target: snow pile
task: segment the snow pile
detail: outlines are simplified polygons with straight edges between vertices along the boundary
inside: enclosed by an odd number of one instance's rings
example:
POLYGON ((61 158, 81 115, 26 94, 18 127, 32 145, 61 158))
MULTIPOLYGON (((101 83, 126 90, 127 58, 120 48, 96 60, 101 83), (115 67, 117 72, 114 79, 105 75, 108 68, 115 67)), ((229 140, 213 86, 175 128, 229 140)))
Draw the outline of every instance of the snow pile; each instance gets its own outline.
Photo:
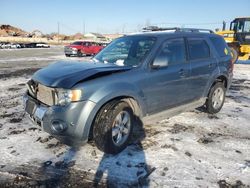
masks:
MULTIPOLYGON (((125 187, 137 186, 164 187, 216 187, 224 185, 230 186, 237 185, 250 185, 250 115, 250 65, 237 65, 235 67, 234 79, 223 108, 220 113, 213 115, 206 114, 202 109, 198 109, 178 115, 155 124, 146 125, 137 128, 134 134, 134 138, 129 147, 119 154, 114 156, 103 154, 91 143, 78 148, 71 148, 66 146, 42 131, 32 123, 24 112, 22 104, 22 95, 25 91, 25 84, 30 76, 11 75, 8 79, 0 78, 0 95, 0 185, 9 182, 14 182, 18 176, 19 186, 23 182, 38 184, 55 185, 55 183, 61 187, 87 185, 92 185, 93 179, 97 183, 125 187)), ((18 64, 10 59, 14 67, 18 64)), ((1 67, 4 62, 0 59, 1 67)))

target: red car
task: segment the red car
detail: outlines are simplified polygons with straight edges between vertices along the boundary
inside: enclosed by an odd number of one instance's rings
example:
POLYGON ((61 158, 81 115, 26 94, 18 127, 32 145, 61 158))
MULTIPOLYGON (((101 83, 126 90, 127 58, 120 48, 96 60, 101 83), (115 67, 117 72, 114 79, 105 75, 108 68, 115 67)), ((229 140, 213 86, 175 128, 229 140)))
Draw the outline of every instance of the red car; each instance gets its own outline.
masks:
POLYGON ((68 57, 72 55, 76 55, 76 56, 80 57, 84 55, 94 55, 96 54, 104 48, 104 45, 100 43, 95 42, 83 41, 77 41, 69 45, 64 47, 64 51, 66 56, 68 57))

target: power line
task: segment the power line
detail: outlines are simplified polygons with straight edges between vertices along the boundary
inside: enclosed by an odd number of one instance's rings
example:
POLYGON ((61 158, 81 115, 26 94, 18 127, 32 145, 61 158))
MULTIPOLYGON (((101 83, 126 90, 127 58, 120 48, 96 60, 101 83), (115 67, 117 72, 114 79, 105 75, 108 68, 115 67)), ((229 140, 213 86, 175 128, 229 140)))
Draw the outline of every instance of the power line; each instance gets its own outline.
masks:
MULTIPOLYGON (((214 25, 221 24, 224 22, 222 21, 218 22, 214 22, 202 23, 187 23, 181 22, 183 23, 179 22, 165 22, 151 24, 154 25, 214 25)), ((230 21, 225 21, 226 23, 230 23, 230 21)))
POLYGON ((67 29, 76 33, 77 33, 79 32, 80 31, 67 25, 62 23, 60 23, 60 25, 67 29))
MULTIPOLYGON (((149 25, 152 25, 164 27, 164 25, 175 25, 184 27, 187 26, 212 26, 210 27, 217 25, 223 25, 223 19, 222 21, 208 22, 202 23, 204 22, 198 22, 194 23, 188 22, 187 23, 183 22, 166 22, 152 23, 149 25)), ((75 29, 77 28, 72 27, 60 22, 60 24, 58 21, 58 35, 60 31, 62 34, 62 28, 63 28, 73 33, 79 33, 77 32, 85 33, 86 31, 86 24, 84 19, 82 22, 82 27, 79 29, 75 29)), ((143 24, 129 23, 125 23, 121 25, 120 25, 118 30, 121 30, 122 33, 124 33, 126 28, 127 33, 129 30, 138 30, 138 26, 139 25, 141 25, 142 28, 145 25, 143 24), (137 27, 137 29, 135 28, 136 27, 137 27), (138 25, 136 26, 134 25, 138 25)), ((229 21, 225 21, 227 24, 231 22, 229 21)))

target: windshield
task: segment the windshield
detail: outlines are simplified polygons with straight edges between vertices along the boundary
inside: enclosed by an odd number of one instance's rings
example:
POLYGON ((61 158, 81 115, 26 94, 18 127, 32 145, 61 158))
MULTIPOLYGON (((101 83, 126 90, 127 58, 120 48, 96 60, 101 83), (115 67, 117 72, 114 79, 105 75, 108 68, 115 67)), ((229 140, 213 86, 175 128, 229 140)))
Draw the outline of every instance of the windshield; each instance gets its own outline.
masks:
POLYGON ((249 21, 245 21, 244 30, 244 32, 250 32, 250 19, 249 21))
POLYGON ((110 63, 115 64, 119 66, 131 66, 135 67, 139 65, 150 51, 156 39, 154 37, 136 36, 130 36, 126 37, 120 38, 114 41, 110 44, 94 57, 94 61, 96 61, 106 63, 110 63))
POLYGON ((239 20, 241 21, 234 22, 233 21, 230 29, 233 29, 234 31, 243 32, 250 32, 250 20, 239 20))

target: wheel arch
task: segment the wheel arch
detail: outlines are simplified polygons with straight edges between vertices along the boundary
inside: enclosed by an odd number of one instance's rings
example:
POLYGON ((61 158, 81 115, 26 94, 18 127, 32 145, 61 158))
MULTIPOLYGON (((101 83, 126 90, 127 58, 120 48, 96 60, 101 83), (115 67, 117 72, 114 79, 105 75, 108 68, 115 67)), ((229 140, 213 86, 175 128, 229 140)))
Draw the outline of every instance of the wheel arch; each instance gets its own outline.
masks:
POLYGON ((222 75, 221 75, 219 76, 218 76, 213 84, 213 85, 218 82, 222 82, 226 89, 228 88, 228 80, 226 76, 222 75))
MULTIPOLYGON (((120 95, 122 96, 118 96, 111 98, 103 103, 99 106, 98 105, 98 109, 95 114, 94 118, 93 118, 89 128, 88 129, 88 140, 92 140, 93 136, 93 129, 95 120, 97 116, 97 115, 104 106, 109 103, 117 101, 117 104, 119 101, 123 101, 127 103, 132 108, 134 115, 138 118, 142 117, 143 115, 142 109, 140 105, 134 97, 126 95, 120 95)), ((87 131, 86 129, 85 131, 87 131)))
POLYGON ((207 98, 209 94, 211 89, 216 83, 221 82, 222 82, 226 89, 228 89, 229 86, 228 79, 225 75, 222 75, 215 77, 214 81, 210 84, 210 86, 206 95, 207 98))

